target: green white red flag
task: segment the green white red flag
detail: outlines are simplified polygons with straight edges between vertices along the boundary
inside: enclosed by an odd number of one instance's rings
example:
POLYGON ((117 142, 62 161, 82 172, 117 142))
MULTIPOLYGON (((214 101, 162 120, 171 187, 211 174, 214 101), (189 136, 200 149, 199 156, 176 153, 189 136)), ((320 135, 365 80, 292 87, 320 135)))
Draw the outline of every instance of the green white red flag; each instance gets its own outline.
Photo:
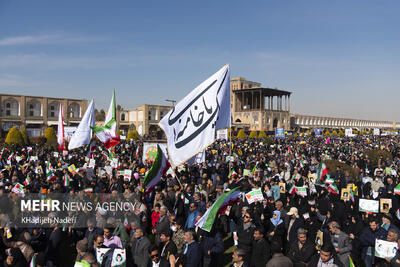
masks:
POLYGON ((324 177, 328 174, 328 169, 325 164, 321 160, 321 162, 318 169, 317 176, 317 180, 320 179, 322 181, 324 181, 324 177))
POLYGON ((327 190, 334 194, 337 195, 339 194, 339 190, 335 183, 333 183, 329 185, 327 189, 329 189, 327 190))
POLYGON ((143 181, 143 185, 145 188, 146 194, 150 193, 158 183, 161 179, 162 176, 165 175, 168 170, 171 166, 168 160, 161 149, 159 145, 157 145, 157 154, 154 161, 153 165, 147 173, 143 181))
POLYGON ((52 169, 50 161, 49 160, 46 168, 46 180, 49 181, 54 181, 52 180, 56 179, 56 177, 53 172, 52 169))
POLYGON ((399 194, 400 196, 400 182, 394 189, 394 193, 397 194, 399 194))
POLYGON ((208 232, 210 232, 214 223, 216 216, 221 213, 221 211, 225 209, 227 206, 232 205, 241 197, 242 193, 238 190, 241 187, 237 187, 221 195, 214 203, 210 208, 208 208, 204 215, 200 218, 196 224, 196 226, 197 226, 204 230, 208 232))
POLYGON ((108 149, 115 146, 120 143, 120 138, 117 133, 116 107, 115 100, 115 90, 113 90, 113 94, 109 109, 108 110, 106 118, 104 124, 104 126, 97 126, 91 127, 93 131, 106 148, 108 149))

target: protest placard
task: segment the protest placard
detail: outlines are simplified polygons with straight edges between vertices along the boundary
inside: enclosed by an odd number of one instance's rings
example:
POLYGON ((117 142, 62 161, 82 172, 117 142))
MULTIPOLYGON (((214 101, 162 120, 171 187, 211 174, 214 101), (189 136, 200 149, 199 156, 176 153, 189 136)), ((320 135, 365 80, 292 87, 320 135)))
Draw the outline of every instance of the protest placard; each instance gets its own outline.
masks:
POLYGON ((260 188, 258 189, 256 189, 249 192, 245 195, 247 200, 249 204, 251 204, 257 201, 262 201, 264 198, 260 188))
POLYGON ((387 199, 381 198, 380 201, 380 212, 383 213, 389 213, 389 211, 392 206, 392 199, 387 199))
POLYGON ((284 183, 279 183, 280 193, 284 194, 286 191, 286 184, 284 183))
POLYGON ((347 188, 342 188, 341 191, 341 200, 348 201, 350 196, 349 191, 349 189, 347 188))
POLYGON ((243 176, 250 176, 251 174, 251 170, 247 169, 244 169, 243 172, 243 176))
POLYGON ((389 259, 393 258, 396 254, 398 247, 398 246, 397 242, 391 242, 383 240, 377 239, 376 238, 375 245, 375 256, 381 258, 389 258, 389 259))
POLYGON ((364 212, 368 212, 379 213, 379 201, 377 200, 363 199, 359 199, 359 211, 364 212))

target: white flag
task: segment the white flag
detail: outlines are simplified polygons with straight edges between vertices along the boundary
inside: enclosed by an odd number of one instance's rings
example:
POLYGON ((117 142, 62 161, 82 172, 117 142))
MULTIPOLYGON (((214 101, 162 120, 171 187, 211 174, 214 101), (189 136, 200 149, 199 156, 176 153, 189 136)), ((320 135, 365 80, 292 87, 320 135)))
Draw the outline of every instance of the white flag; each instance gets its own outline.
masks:
POLYGON ((230 74, 229 65, 226 65, 198 86, 183 99, 161 120, 159 124, 166 134, 168 151, 172 163, 176 166, 186 161, 204 149, 215 140, 215 133, 217 129, 230 127, 230 121, 231 117, 230 112, 230 74))
POLYGON ((77 129, 71 138, 69 144, 68 148, 69 150, 83 146, 89 144, 92 136, 92 132, 91 127, 95 125, 94 103, 92 99, 77 129))
POLYGON ((58 126, 58 133, 57 138, 59 146, 59 151, 62 152, 65 148, 64 132, 63 115, 62 105, 60 101, 59 111, 58 126))

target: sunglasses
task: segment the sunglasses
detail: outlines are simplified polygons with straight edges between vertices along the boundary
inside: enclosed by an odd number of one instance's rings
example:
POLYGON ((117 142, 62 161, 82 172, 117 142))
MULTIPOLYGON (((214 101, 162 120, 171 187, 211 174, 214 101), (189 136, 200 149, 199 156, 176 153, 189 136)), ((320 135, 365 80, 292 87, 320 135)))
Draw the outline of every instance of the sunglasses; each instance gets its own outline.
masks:
POLYGON ((150 256, 152 259, 160 256, 157 254, 152 255, 150 256))

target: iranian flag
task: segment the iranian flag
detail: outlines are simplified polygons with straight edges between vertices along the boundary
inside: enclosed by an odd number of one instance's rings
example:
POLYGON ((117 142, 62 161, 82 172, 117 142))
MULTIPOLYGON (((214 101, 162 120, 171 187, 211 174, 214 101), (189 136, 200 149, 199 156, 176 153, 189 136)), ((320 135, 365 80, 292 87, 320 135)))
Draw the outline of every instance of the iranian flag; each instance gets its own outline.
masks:
POLYGON ((140 152, 140 145, 138 145, 136 149, 136 158, 139 158, 140 152))
POLYGON ((236 174, 235 170, 232 169, 229 174, 229 176, 228 174, 229 180, 230 180, 236 177, 237 176, 237 172, 236 174))
POLYGON ((256 175, 261 171, 257 168, 257 164, 256 163, 252 170, 252 174, 255 175, 256 175))
POLYGON ((394 189, 394 193, 397 194, 399 194, 400 196, 400 182, 394 189))
POLYGON ((289 190, 289 194, 294 195, 296 191, 296 186, 294 185, 293 184, 289 190))
POLYGON ((321 160, 321 162, 318 169, 317 175, 317 179, 321 179, 319 180, 324 181, 324 176, 328 174, 328 170, 325 164, 321 160))
POLYGON ((36 255, 33 255, 29 265, 29 267, 36 267, 37 266, 36 261, 36 255))
POLYGON ((63 115, 62 105, 60 101, 59 111, 58 124, 58 129, 57 140, 59 147, 59 152, 61 152, 64 150, 65 146, 64 132, 63 115))
POLYGON ((69 177, 66 173, 64 176, 64 184, 63 182, 64 187, 68 187, 70 183, 69 177))
POLYGON ((47 165, 46 172, 46 180, 49 181, 54 181, 52 180, 56 179, 56 177, 51 169, 52 169, 50 161, 49 160, 47 165))
POLYGON ((329 185, 327 189, 329 189, 327 190, 334 194, 337 195, 339 194, 339 190, 335 183, 333 183, 329 185))
POLYGON ((167 170, 169 169, 171 165, 162 151, 159 145, 157 145, 157 154, 154 161, 153 165, 148 172, 145 177, 143 181, 143 185, 145 188, 146 194, 150 193, 160 180, 162 176, 166 174, 167 170))
POLYGON ((96 126, 92 127, 93 131, 106 148, 108 149, 115 146, 120 143, 120 139, 117 133, 116 109, 115 100, 115 90, 113 90, 113 94, 109 109, 108 110, 106 118, 104 124, 104 126, 96 126))
POLYGON ((216 216, 221 213, 220 211, 225 209, 228 206, 233 204, 240 198, 242 193, 238 190, 240 188, 238 187, 235 188, 225 193, 218 198, 210 208, 208 208, 204 215, 200 218, 196 224, 196 226, 197 226, 204 230, 208 232, 210 232, 214 223, 216 216))
POLYGON ((300 162, 300 167, 302 170, 305 166, 305 164, 302 159, 300 162))
POLYGON ((330 184, 334 183, 334 179, 329 176, 329 174, 327 174, 326 177, 325 182, 326 184, 330 184))
POLYGON ((28 176, 27 176, 24 182, 24 185, 27 186, 31 183, 30 177, 28 176))
POLYGON ((396 214, 397 219, 400 220, 400 209, 397 209, 396 214))
POLYGON ((84 191, 86 193, 93 193, 93 191, 94 193, 93 188, 89 187, 90 188, 85 188, 84 191))

